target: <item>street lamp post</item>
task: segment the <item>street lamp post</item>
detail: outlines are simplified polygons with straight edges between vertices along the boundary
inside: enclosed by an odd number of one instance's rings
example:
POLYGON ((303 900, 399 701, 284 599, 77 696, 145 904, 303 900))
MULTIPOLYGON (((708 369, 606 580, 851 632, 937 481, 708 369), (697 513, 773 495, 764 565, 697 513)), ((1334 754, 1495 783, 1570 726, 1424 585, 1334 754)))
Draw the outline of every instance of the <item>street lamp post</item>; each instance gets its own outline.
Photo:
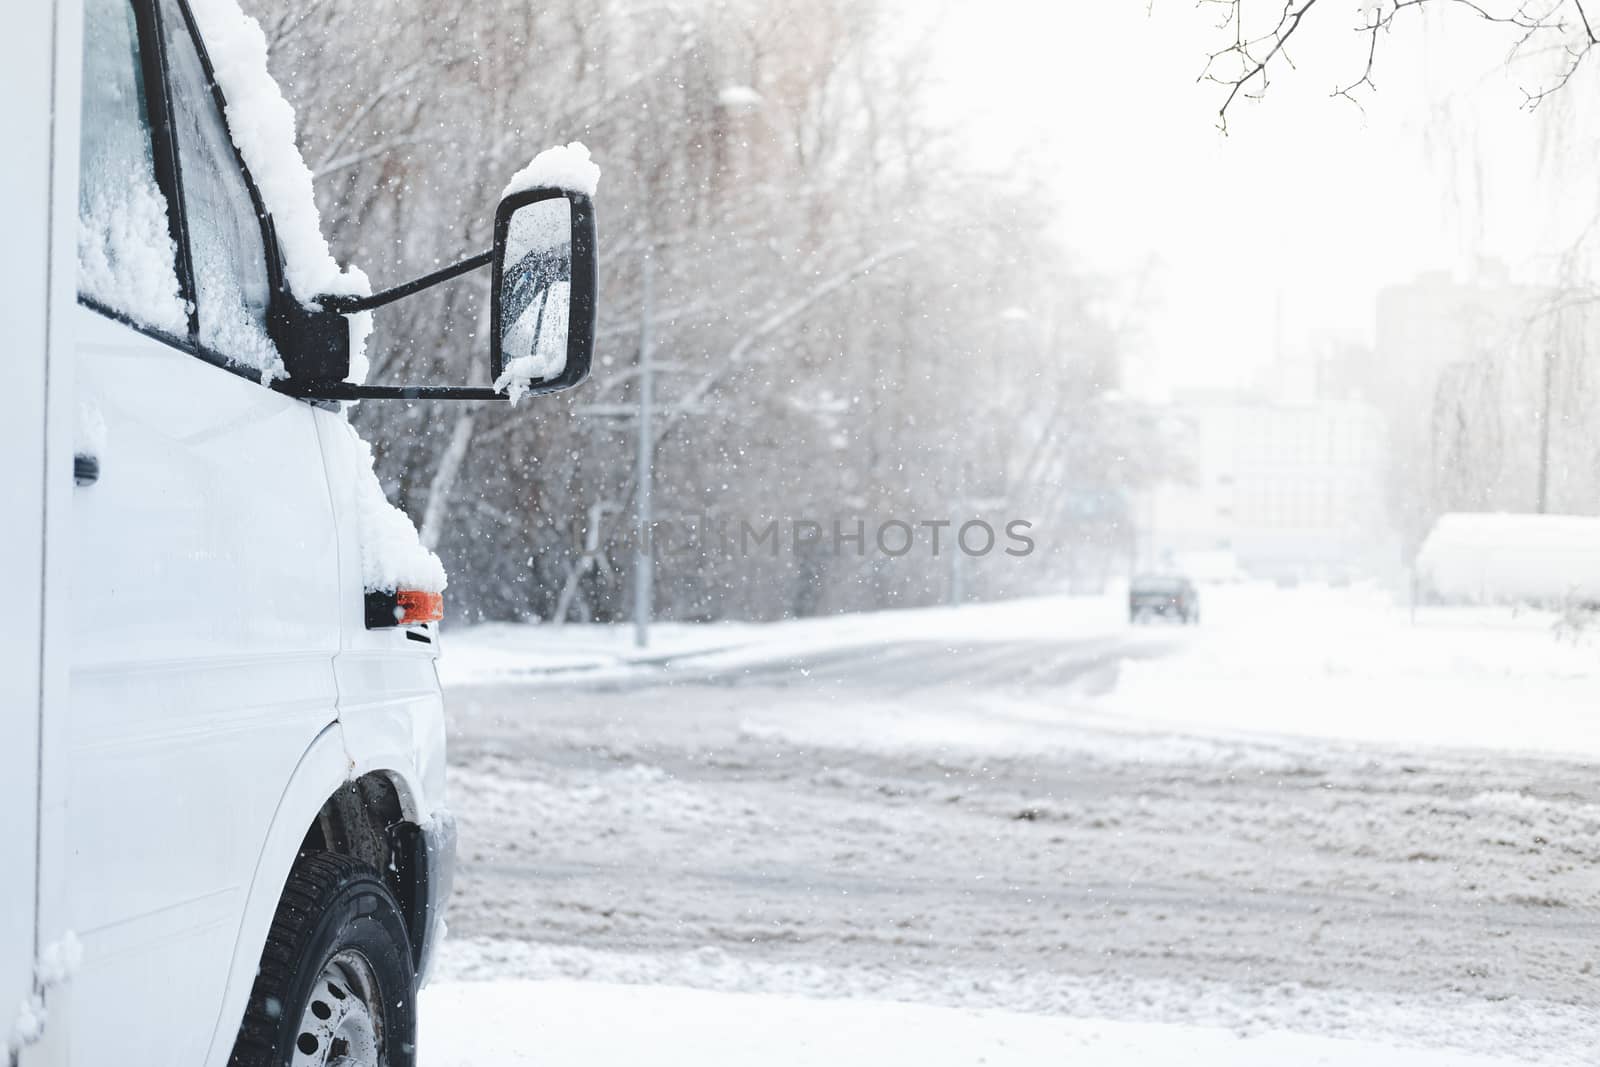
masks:
POLYGON ((639 352, 639 397, 637 467, 636 475, 638 536, 636 540, 634 606, 634 639, 636 647, 645 648, 648 644, 653 595, 652 496, 654 444, 652 424, 653 384, 652 352, 653 342, 651 317, 653 258, 647 253, 643 266, 641 290, 642 295, 639 352))
POLYGON ((671 420, 686 415, 704 413, 701 405, 668 403, 658 410, 654 401, 654 378, 657 373, 685 372, 694 368, 672 362, 656 362, 654 355, 653 290, 653 257, 659 246, 651 246, 642 261, 641 272, 638 365, 634 370, 609 375, 604 383, 596 383, 595 392, 603 396, 606 388, 619 388, 636 375, 638 379, 638 405, 606 402, 588 403, 574 409, 575 417, 637 420, 637 438, 634 505, 638 536, 635 545, 633 603, 634 641, 639 648, 648 647, 649 626, 653 613, 653 474, 655 451, 654 414, 663 413, 671 420))

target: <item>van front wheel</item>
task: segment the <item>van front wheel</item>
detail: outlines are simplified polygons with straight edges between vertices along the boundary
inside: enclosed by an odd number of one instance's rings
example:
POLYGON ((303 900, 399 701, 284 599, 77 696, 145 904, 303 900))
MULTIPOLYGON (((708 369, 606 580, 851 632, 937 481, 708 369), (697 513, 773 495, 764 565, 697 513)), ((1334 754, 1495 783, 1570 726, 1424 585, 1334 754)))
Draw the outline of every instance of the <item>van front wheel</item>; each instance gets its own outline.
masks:
POLYGON ((273 920, 230 1064, 242 1067, 413 1067, 415 1056, 415 977, 409 941, 398 903, 375 871, 343 856, 318 852, 304 854, 293 869, 273 920))

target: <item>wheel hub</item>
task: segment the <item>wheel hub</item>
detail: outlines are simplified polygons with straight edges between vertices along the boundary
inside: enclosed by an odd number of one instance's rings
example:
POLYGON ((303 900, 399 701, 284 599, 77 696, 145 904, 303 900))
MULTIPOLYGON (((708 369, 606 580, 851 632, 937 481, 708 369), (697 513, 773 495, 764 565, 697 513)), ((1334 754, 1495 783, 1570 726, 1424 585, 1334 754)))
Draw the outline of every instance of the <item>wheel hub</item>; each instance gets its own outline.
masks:
POLYGON ((322 970, 303 1009, 296 1035, 291 1067, 382 1067, 382 1036, 378 986, 371 966, 359 952, 347 949, 335 955, 322 970))

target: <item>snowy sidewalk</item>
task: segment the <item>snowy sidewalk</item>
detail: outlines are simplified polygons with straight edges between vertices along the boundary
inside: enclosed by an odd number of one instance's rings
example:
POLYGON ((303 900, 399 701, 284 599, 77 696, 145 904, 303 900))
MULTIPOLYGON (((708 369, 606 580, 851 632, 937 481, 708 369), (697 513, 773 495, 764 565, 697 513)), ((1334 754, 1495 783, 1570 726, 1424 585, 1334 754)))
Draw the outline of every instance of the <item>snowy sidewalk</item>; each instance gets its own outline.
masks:
POLYGON ((651 627, 649 649, 635 648, 631 625, 486 624, 445 632, 439 673, 446 688, 503 683, 556 684, 578 681, 638 678, 677 669, 728 670, 842 649, 929 640, 976 644, 996 644, 1045 638, 1112 634, 1125 630, 1125 599, 1118 590, 1101 597, 1041 597, 986 604, 851 614, 766 623, 658 624, 651 627))
POLYGON ((1562 635, 1552 614, 1504 609, 1426 608, 1413 615, 1387 595, 1373 590, 1244 585, 1207 588, 1202 593, 1204 623, 1196 628, 1128 626, 1122 590, 1098 597, 1042 597, 987 604, 855 614, 760 624, 659 624, 651 628, 651 648, 635 649, 628 625, 488 624, 445 633, 440 675, 447 690, 490 684, 551 685, 588 682, 649 682, 744 671, 785 661, 799 664, 832 653, 915 642, 943 642, 972 658, 975 649, 1111 637, 1159 654, 1121 660, 1113 692, 1079 703, 1080 711, 1128 729, 1158 728, 1200 735, 1236 732, 1384 743, 1600 756, 1600 640, 1594 635, 1562 635))
POLYGON ((1600 644, 1596 636, 1564 633, 1551 613, 1494 608, 1422 608, 1413 614, 1386 595, 1372 590, 1235 586, 1207 590, 1203 595, 1204 622, 1172 657, 1123 662, 1115 690, 1094 705, 1115 718, 1199 733, 1238 731, 1397 745, 1600 756, 1600 644))
POLYGON ((888 1067, 906 1063, 925 1067, 1041 1067, 1046 1064, 1082 1063, 1105 1067, 1285 1067, 1494 1067, 1519 1062, 1452 1051, 1431 1051, 1277 1031, 1243 1034, 1219 1028, 1058 1017, 875 1001, 822 999, 573 981, 494 981, 440 984, 425 991, 422 1002, 421 1067, 634 1067, 888 1067))

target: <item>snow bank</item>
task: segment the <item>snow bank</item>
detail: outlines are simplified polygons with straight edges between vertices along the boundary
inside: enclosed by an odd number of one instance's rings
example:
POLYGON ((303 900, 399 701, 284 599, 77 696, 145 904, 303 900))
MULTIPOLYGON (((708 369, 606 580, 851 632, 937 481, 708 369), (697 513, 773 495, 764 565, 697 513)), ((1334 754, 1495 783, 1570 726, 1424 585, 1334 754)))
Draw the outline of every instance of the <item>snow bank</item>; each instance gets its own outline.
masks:
MULTIPOLYGON (((1129 627, 1121 589, 1102 597, 1041 597, 989 604, 879 612, 756 624, 656 624, 650 650, 635 650, 628 626, 488 623, 454 632, 439 672, 445 686, 648 682, 736 676, 767 665, 803 662, 843 650, 932 641, 965 650, 1010 643, 1067 649, 1086 640, 1114 639, 1127 645, 1119 664, 1113 646, 1104 645, 1105 668, 1086 672, 1048 708, 1052 724, 1064 705, 1090 712, 1102 726, 1139 733, 1180 731, 1173 758, 1198 759, 1194 747, 1219 731, 1306 737, 1343 741, 1600 755, 1593 703, 1600 688, 1600 659, 1591 640, 1563 638, 1553 614, 1493 608, 1432 608, 1412 615, 1386 595, 1370 590, 1235 585, 1201 588, 1202 626, 1129 627)), ((996 690, 944 712, 937 706, 898 712, 894 706, 831 708, 824 694, 803 719, 770 719, 752 710, 743 728, 776 739, 880 752, 944 746, 963 751, 1030 751, 1054 743, 1032 729, 1029 707, 996 690)), ((1154 758, 1152 742, 1139 740, 1141 758, 1154 758)), ((1236 758, 1225 744, 1218 758, 1236 758)))
POLYGON ((1553 614, 1497 608, 1437 607, 1411 612, 1374 590, 1237 586, 1201 589, 1204 623, 1198 628, 1153 627, 1143 632, 1143 640, 1174 643, 1174 655, 1122 662, 1114 689, 1092 705, 1128 724, 1145 723, 1208 732, 1227 730, 1360 742, 1591 756, 1600 755, 1600 730, 1595 729, 1595 694, 1600 691, 1600 659, 1590 641, 1563 639, 1553 614))
POLYGON ((1600 518, 1562 515, 1453 513, 1440 516, 1421 548, 1416 563, 1421 590, 1437 599, 1460 603, 1522 603, 1556 607, 1576 601, 1600 603, 1600 518))
POLYGON ((446 686, 501 684, 509 682, 559 683, 577 678, 619 680, 655 672, 731 672, 833 651, 902 642, 933 641, 979 645, 1058 638, 1079 638, 1121 633, 1125 628, 1126 601, 1115 596, 1085 597, 1048 596, 966 606, 890 610, 762 623, 656 623, 650 628, 651 648, 634 648, 632 626, 599 624, 489 623, 452 632, 449 655, 440 660, 441 679, 446 686))
POLYGON ((363 586, 368 591, 393 591, 401 588, 429 592, 443 592, 447 579, 439 558, 421 544, 415 527, 407 515, 389 502, 375 472, 371 448, 347 422, 341 422, 342 430, 333 451, 342 452, 345 477, 351 478, 357 502, 357 520, 362 549, 363 586))
MULTIPOLYGON (((297 147, 294 112, 268 71, 266 39, 256 20, 244 14, 235 0, 191 0, 191 8, 200 28, 215 76, 227 100, 226 118, 231 135, 271 215, 284 258, 288 285, 306 303, 324 295, 368 295, 371 283, 359 268, 341 269, 332 256, 323 235, 314 196, 312 175, 297 147)), ((364 344, 371 331, 370 312, 350 316, 351 370, 348 381, 363 382, 368 368, 364 344)))
POLYGON ((535 188, 557 188, 591 197, 595 194, 601 170, 591 159, 590 151, 579 141, 563 146, 554 146, 541 152, 525 167, 516 173, 502 192, 502 199, 535 188))

